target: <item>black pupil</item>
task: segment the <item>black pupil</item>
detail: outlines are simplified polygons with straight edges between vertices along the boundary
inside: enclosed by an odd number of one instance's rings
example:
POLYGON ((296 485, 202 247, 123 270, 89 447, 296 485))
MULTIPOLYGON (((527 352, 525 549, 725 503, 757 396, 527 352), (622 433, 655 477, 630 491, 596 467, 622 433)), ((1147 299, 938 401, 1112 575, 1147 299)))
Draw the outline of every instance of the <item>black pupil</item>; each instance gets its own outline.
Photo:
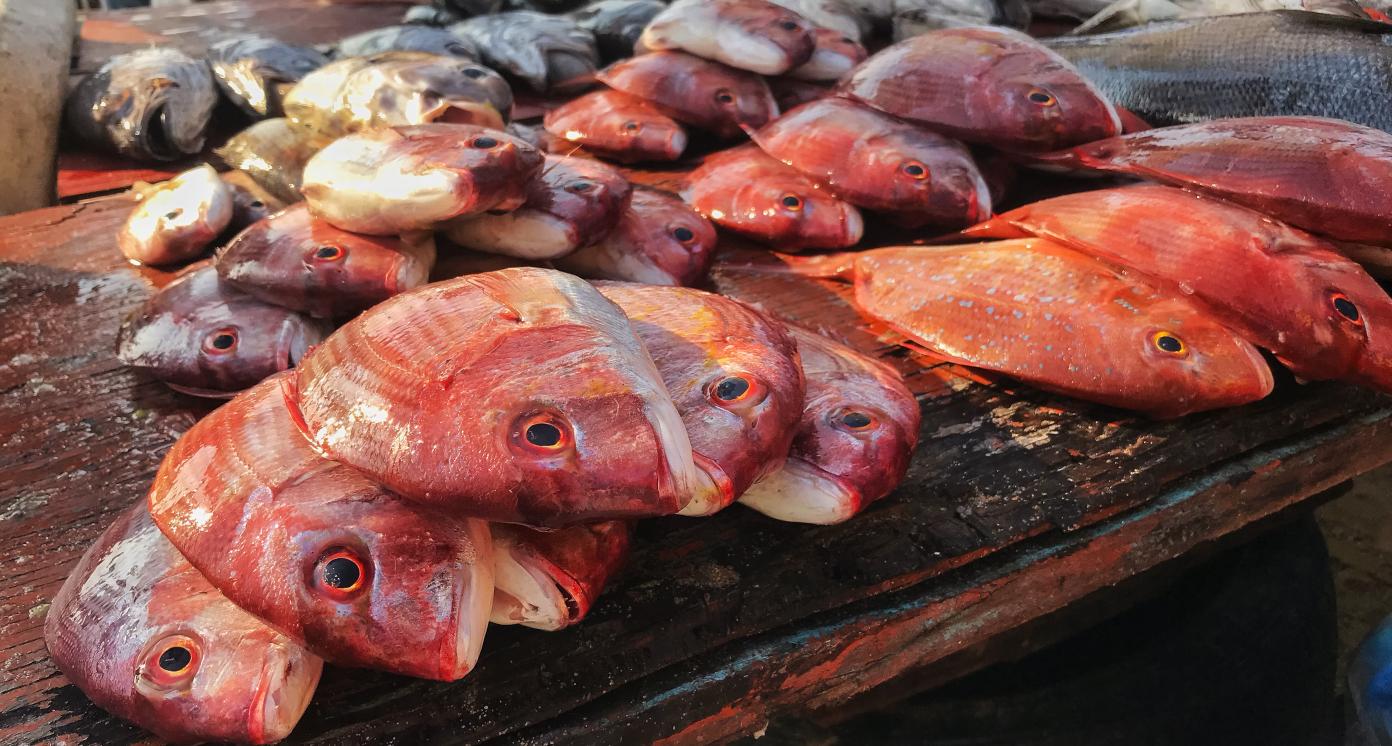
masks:
POLYGON ((549 423, 536 423, 528 427, 526 431, 526 437, 529 443, 542 447, 553 447, 561 441, 561 430, 556 426, 549 423))
POLYGON ((1355 321, 1359 320, 1360 316, 1358 309, 1353 303, 1346 298, 1340 297, 1334 299, 1333 305, 1339 313, 1350 320, 1355 321))
POLYGON ((717 385, 716 392, 717 398, 726 401, 736 400, 745 394, 749 388, 749 383, 745 379, 737 377, 731 377, 723 380, 717 385))
POLYGON ((323 573, 323 580, 325 584, 331 587, 340 589, 352 587, 359 580, 360 570, 357 564, 350 559, 340 557, 332 559, 326 563, 323 573))
POLYGON ((870 417, 863 413, 859 412, 849 412, 843 416, 842 421, 846 426, 857 429, 867 427, 871 422, 870 417))
POLYGON ((336 257, 339 253, 339 249, 337 247, 329 246, 319 247, 316 253, 316 257, 324 259, 328 259, 336 257))
POLYGON ((796 208, 801 204, 801 200, 797 196, 790 195, 783 197, 782 202, 783 205, 790 208, 796 208))
POLYGON ((722 103, 729 103, 733 100, 733 96, 728 93, 723 92, 717 94, 717 100, 722 103))
POLYGON ((260 208, 264 206, 264 203, 258 200, 250 202, 250 206, 254 208, 260 208))
POLYGON ((923 175, 924 169, 921 165, 915 164, 910 164, 905 167, 905 172, 914 177, 923 175))
POLYGON ((181 215, 181 210, 176 209, 165 214, 165 218, 171 220, 177 218, 181 215))
POLYGON ((583 181, 577 181, 569 185, 568 189, 573 192, 583 192, 589 190, 592 186, 591 182, 583 181))
POLYGON ((635 122, 630 121, 625 123, 624 126, 625 130, 632 131, 636 131, 640 126, 635 122))
POLYGON ((477 68, 468 68, 464 70, 465 76, 474 79, 483 77, 485 73, 481 70, 477 68))
POLYGON ((691 230, 684 227, 678 227, 673 231, 673 235, 681 242, 686 242, 691 240, 694 238, 694 234, 691 230))
POLYGON ((797 29, 798 27, 797 23, 790 20, 786 20, 780 23, 780 25, 783 29, 791 31, 797 29))
POLYGON ((223 333, 215 336, 212 341, 212 345, 215 349, 222 350, 230 349, 235 343, 235 336, 229 333, 223 333))
POLYGON ((1156 343, 1159 348, 1167 352, 1176 353, 1182 351, 1182 343, 1175 337, 1168 335, 1163 335, 1157 338, 1156 343))
POLYGON ((474 147, 482 149, 486 149, 495 147, 498 144, 495 138, 488 137, 480 137, 474 141, 474 147))
POLYGON ((1029 96, 1030 100, 1040 104, 1047 103, 1052 100, 1052 97, 1046 93, 1037 91, 1031 93, 1029 96))
POLYGON ((169 648, 162 653, 159 658, 158 663, 161 668, 166 671, 173 672, 181 671, 187 667, 191 661, 191 653, 187 648, 180 646, 175 646, 169 648))

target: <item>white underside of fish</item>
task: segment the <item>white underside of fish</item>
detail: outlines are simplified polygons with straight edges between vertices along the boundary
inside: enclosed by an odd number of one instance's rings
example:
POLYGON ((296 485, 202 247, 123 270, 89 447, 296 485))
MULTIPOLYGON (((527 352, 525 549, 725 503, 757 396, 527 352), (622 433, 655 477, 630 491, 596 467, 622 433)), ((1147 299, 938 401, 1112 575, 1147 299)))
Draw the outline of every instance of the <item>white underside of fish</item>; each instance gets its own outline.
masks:
POLYGON ((782 469, 756 482, 739 498, 739 502, 763 514, 780 521, 825 525, 843 522, 854 515, 858 501, 846 488, 824 471, 797 458, 789 458, 782 469))

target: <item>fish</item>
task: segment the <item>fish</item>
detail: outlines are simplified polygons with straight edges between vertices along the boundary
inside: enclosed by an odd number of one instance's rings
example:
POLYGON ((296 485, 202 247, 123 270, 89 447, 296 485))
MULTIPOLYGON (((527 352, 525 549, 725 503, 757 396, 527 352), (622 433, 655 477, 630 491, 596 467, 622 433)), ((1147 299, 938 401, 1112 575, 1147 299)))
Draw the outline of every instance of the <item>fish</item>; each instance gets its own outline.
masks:
POLYGON ((635 52, 635 47, 643 31, 651 20, 668 6, 659 0, 597 0, 573 12, 571 16, 580 27, 591 32, 595 39, 601 59, 608 62, 633 56, 635 52))
POLYGON ((421 52, 395 51, 335 61, 304 77, 284 98, 285 115, 296 125, 313 130, 325 137, 338 137, 369 128, 434 123, 476 124, 501 129, 510 119, 513 101, 510 85, 497 73, 469 59, 421 52))
POLYGON ((480 58, 479 50, 472 40, 458 36, 442 28, 423 25, 400 25, 374 29, 347 37, 336 43, 334 52, 336 58, 365 57, 391 51, 413 51, 476 60, 480 58))
POLYGON ((526 202, 516 210, 501 214, 484 213, 451 221, 444 229, 451 242, 470 249, 534 260, 562 256, 599 240, 612 230, 628 207, 632 188, 627 179, 613 168, 595 160, 563 156, 547 155, 542 171, 526 186, 526 202))
POLYGON ((138 183, 131 189, 140 201, 118 231, 116 237, 117 245, 128 260, 137 265, 169 265, 189 260, 201 254, 228 226, 233 218, 234 204, 232 192, 211 166, 205 164, 179 174, 168 181, 153 185, 138 183))
POLYGON ((1043 237, 1131 270, 1160 287, 1187 296, 1206 306, 1213 316, 1251 342, 1272 352, 1299 377, 1306 380, 1349 380, 1392 391, 1392 299, 1358 265, 1340 255, 1332 244, 1246 208, 1163 185, 1142 185, 1064 195, 1013 210, 963 232, 973 238, 1043 237))
POLYGON ((556 138, 578 145, 606 159, 626 163, 649 161, 671 161, 680 158, 687 144, 687 134, 680 124, 640 98, 608 88, 585 94, 548 111, 543 119, 546 131, 556 138))
POLYGON ((750 145, 737 148, 712 156, 690 174, 684 197, 700 214, 719 226, 786 251, 814 248, 846 248, 860 241, 864 226, 863 218, 855 207, 818 188, 811 179, 750 145))
POLYGON ((305 166, 301 191, 314 213, 342 230, 375 235, 392 235, 421 230, 432 230, 443 221, 493 210, 506 212, 524 205, 528 183, 543 165, 543 155, 521 140, 496 130, 465 124, 431 124, 370 130, 336 140, 315 154, 305 166))
POLYGON ((1392 187, 1392 134, 1342 121, 1300 117, 1266 117, 1223 120, 1155 129, 1092 143, 1038 159, 1046 165, 1127 175, 1191 189, 1258 210, 1291 225, 1340 241, 1392 246, 1392 208, 1380 196, 1392 187))
POLYGON ((252 189, 225 181, 232 195, 233 205, 233 215, 230 227, 234 230, 238 231, 285 208, 287 203, 260 189, 252 189))
POLYGON ((807 62, 789 71, 787 75, 792 78, 804 80, 825 82, 837 80, 867 58, 867 53, 864 47, 851 37, 835 31, 819 28, 813 29, 815 44, 814 52, 807 62))
POLYGON ((289 736, 307 707, 319 682, 323 660, 223 597, 161 534, 141 501, 121 513, 88 548, 53 599, 44 622, 44 640, 57 668, 98 706, 149 731, 165 741, 271 743, 289 736))
POLYGON ((463 18, 484 15, 495 14, 501 11, 505 4, 504 0, 434 0, 431 4, 435 7, 455 14, 463 18))
POLYGON ((598 73, 595 79, 607 86, 644 100, 676 121, 710 131, 721 137, 729 138, 741 135, 743 126, 757 128, 778 116, 779 110, 767 83, 761 77, 681 52, 654 52, 614 63, 598 73))
POLYGON ((282 115, 282 94, 306 75, 328 63, 328 58, 314 49, 288 44, 270 37, 253 34, 236 34, 221 39, 209 46, 207 59, 219 87, 230 100, 250 116, 257 118, 277 117, 282 115))
POLYGON ((434 5, 414 5, 409 7, 403 16, 401 21, 402 25, 417 25, 443 27, 462 20, 465 16, 451 9, 434 5))
POLYGON ((1203 18, 1278 10, 1298 10, 1322 13, 1363 20, 1370 19, 1361 6, 1351 0, 1117 0, 1096 11, 1070 33, 1081 34, 1100 29, 1113 30, 1160 21, 1193 18, 1203 18))
POLYGON ((493 524, 495 592, 490 622, 502 625, 518 624, 537 629, 552 631, 571 626, 584 618, 610 578, 621 568, 627 558, 630 544, 631 524, 623 521, 606 521, 549 531, 504 524, 493 524))
POLYGON ((892 20, 892 39, 897 42, 940 29, 984 25, 1004 26, 1023 30, 1029 26, 1033 14, 1026 0, 895 0, 892 20))
POLYGON ((329 662, 451 682, 471 672, 481 649, 494 593, 491 537, 486 522, 448 515, 401 500, 347 466, 324 460, 304 437, 287 402, 286 386, 290 373, 264 381, 208 415, 181 436, 162 461, 148 495, 149 512, 160 529, 197 570, 234 603, 272 625, 329 662))
POLYGON ((1355 742, 1383 744, 1392 743, 1392 617, 1387 617, 1377 624, 1355 650, 1348 667, 1348 688, 1358 720, 1363 732, 1355 742))
POLYGON ((65 102, 64 119, 71 131, 88 146, 139 160, 171 161, 200 152, 204 144, 205 133, 218 99, 217 88, 208 64, 171 48, 159 47, 117 55, 81 81, 69 94, 65 102))
POLYGON ((298 365, 291 402, 299 411, 310 439, 325 457, 349 465, 407 500, 486 520, 549 527, 603 520, 674 514, 694 499, 704 479, 692 460, 690 439, 654 364, 621 310, 582 279, 549 269, 512 268, 433 283, 393 297, 351 320, 316 348, 298 365))
POLYGON ((857 43, 863 42, 873 31, 873 20, 865 15, 857 12, 851 5, 841 0, 770 0, 775 4, 793 11, 804 18, 818 28, 837 32, 857 43))
POLYGON ((435 260, 435 244, 429 232, 400 237, 369 236, 343 231, 312 215, 305 203, 299 203, 244 229, 216 254, 215 266, 223 282, 258 299, 320 318, 342 318, 360 312, 393 295, 426 283, 435 260))
POLYGON ((485 63, 522 81, 539 94, 566 95, 575 93, 592 85, 594 72, 598 66, 598 53, 594 36, 569 18, 528 11, 511 11, 471 18, 449 27, 451 33, 472 40, 481 52, 485 63))
POLYGON ((841 94, 889 114, 924 125, 950 137, 1009 150, 1036 152, 1057 149, 1117 135, 1122 130, 1118 114, 1102 93, 1065 59, 1021 32, 1001 27, 972 27, 940 30, 913 37, 881 50, 852 71, 839 86, 841 94))
POLYGON ((598 242, 552 261, 556 268, 585 278, 623 281, 656 285, 694 286, 705 278, 717 244, 717 235, 713 225, 679 199, 666 193, 650 189, 635 188, 632 193, 630 205, 613 230, 598 242))
POLYGON ((1044 239, 1018 239, 971 245, 886 247, 845 255, 785 259, 801 274, 854 280, 855 307, 948 360, 972 367, 1000 372, 1047 391, 1163 419, 1251 402, 1265 397, 1274 387, 1273 374, 1255 347, 1182 295, 1165 293, 1092 258, 1044 239))
POLYGON ((1382 23, 1300 11, 1271 11, 1259 13, 1161 22, 1114 33, 1050 39, 1047 44, 1071 62, 1109 98, 1154 125, 1161 126, 1233 117, 1272 116, 1308 116, 1334 118, 1392 132, 1392 27, 1382 23))
POLYGON ((806 403, 784 468, 756 482, 739 499, 739 503, 777 520, 825 525, 844 522, 892 491, 903 480, 918 440, 921 414, 918 403, 897 372, 881 362, 833 340, 791 324, 787 328, 797 346, 806 383, 806 403))
POLYGON ((958 142, 843 98, 824 98, 798 107, 750 135, 752 140, 767 154, 790 166, 829 191, 834 196, 859 207, 891 213, 908 226, 934 225, 955 228, 976 223, 992 214, 992 200, 987 184, 967 148, 958 142))
POLYGON ((638 42, 647 51, 682 51, 735 68, 763 75, 783 75, 809 61, 815 48, 812 24, 799 14, 767 0, 676 0, 649 22, 638 42))
POLYGON ((328 326, 290 310, 261 301, 221 283, 213 266, 203 265, 187 270, 146 301, 119 329, 116 354, 125 365, 142 370, 180 392, 203 397, 229 397, 271 375, 295 365, 308 349, 328 335, 328 326))
POLYGON ((770 78, 767 82, 774 96, 778 109, 785 112, 803 104, 832 95, 833 91, 832 87, 823 83, 799 80, 789 77, 770 78))
POLYGON ((286 118, 272 118, 255 123, 231 138, 215 152, 227 166, 244 172, 258 185, 274 196, 286 202, 297 202, 303 198, 300 192, 304 168, 309 159, 332 140, 316 134, 313 130, 295 126, 286 118))
POLYGON ((709 516, 732 504, 752 483, 783 466, 803 409, 805 386, 796 345, 780 322, 736 300, 690 288, 600 282, 595 285, 628 316, 635 332, 649 350, 689 434, 695 462, 706 483, 679 515, 709 516))

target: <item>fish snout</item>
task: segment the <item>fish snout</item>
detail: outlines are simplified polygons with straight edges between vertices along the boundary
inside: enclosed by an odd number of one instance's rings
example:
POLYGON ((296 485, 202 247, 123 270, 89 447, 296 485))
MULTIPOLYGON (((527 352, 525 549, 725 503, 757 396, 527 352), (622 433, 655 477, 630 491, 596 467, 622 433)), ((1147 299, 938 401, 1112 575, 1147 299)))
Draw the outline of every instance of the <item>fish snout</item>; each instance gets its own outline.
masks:
POLYGON ((779 521, 824 525, 840 523, 856 515, 862 509, 863 501, 858 490, 847 480, 836 476, 800 458, 789 458, 783 468, 754 484, 740 499, 740 503, 779 521))
POLYGON ((307 708, 321 676, 323 660, 298 646, 292 649, 280 644, 273 644, 269 649, 264 666, 261 672, 252 706, 248 708, 246 730, 251 743, 273 743, 283 739, 289 735, 307 708))

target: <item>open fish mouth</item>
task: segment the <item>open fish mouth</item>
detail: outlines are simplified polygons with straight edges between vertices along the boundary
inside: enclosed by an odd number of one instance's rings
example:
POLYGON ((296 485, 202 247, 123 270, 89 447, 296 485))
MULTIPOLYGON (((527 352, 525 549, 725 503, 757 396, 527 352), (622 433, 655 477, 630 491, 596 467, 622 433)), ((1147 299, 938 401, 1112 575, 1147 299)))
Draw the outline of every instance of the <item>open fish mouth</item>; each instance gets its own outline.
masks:
POLYGON ((516 624, 541 630, 554 631, 567 626, 571 620, 570 608, 573 603, 556 583, 538 567, 521 563, 503 544, 495 545, 495 592, 490 621, 496 624, 516 624))
POLYGON ((424 118, 427 123, 434 122, 456 124, 472 124, 502 130, 506 125, 506 118, 491 103, 469 102, 454 102, 444 104, 426 113, 424 118))
POLYGON ((252 704, 248 711, 247 734, 252 743, 270 743, 282 740, 289 735, 309 705, 322 673, 323 660, 302 650, 288 650, 281 644, 271 646, 252 704))
POLYGON ((168 102, 160 102, 150 107, 141 125, 141 137, 143 146, 154 159, 165 161, 176 160, 184 154, 172 137, 168 115, 168 102))
POLYGON ((779 521, 824 525, 840 523, 854 516, 861 508, 862 500, 859 490, 845 480, 799 458, 789 458, 782 469, 755 483, 740 498, 740 503, 779 521))

